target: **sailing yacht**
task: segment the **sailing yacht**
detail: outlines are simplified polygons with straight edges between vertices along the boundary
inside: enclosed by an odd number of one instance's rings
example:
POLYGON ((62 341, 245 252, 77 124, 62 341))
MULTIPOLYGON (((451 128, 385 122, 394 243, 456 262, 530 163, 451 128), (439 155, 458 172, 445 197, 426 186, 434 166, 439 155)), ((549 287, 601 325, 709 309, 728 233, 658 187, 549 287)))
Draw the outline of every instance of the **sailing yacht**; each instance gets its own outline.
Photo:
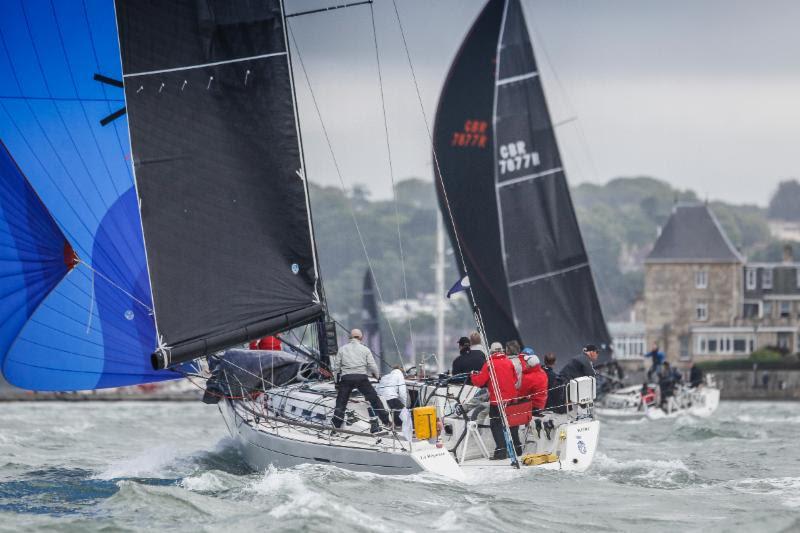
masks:
MULTIPOLYGON (((462 480, 466 468, 509 467, 488 457, 492 443, 486 411, 476 399, 477 389, 447 376, 407 380, 414 407, 403 428, 371 433, 367 405, 357 397, 348 404, 345 427, 333 433, 330 421, 337 392, 324 371, 336 348, 336 326, 330 318, 316 254, 287 29, 287 15, 282 1, 177 0, 169 5, 118 0, 112 4, 53 4, 50 10, 35 10, 27 3, 2 3, 0 22, 4 58, 0 65, 0 104, 2 108, 0 164, 0 288, 5 296, 0 307, 2 374, 14 385, 35 390, 87 390, 187 377, 206 384, 206 401, 217 405, 246 462, 256 469, 314 462, 391 475, 427 471, 462 480), (241 350, 241 346, 264 335, 304 331, 280 350, 241 350)), ((501 338, 520 338, 511 325, 535 323, 549 309, 595 341, 603 331, 584 332, 584 324, 600 324, 590 297, 580 321, 569 314, 566 300, 586 296, 590 277, 573 212, 546 205, 545 199, 569 202, 519 0, 489 0, 469 32, 442 95, 434 145, 440 188, 453 198, 442 197, 453 241, 463 246, 462 272, 481 278, 471 299, 479 331, 501 338), (473 257, 480 242, 496 246, 496 232, 483 241, 463 228, 458 212, 467 207, 445 183, 461 174, 438 140, 451 116, 457 118, 469 145, 479 146, 497 211, 489 209, 486 227, 495 230, 512 207, 503 199, 517 187, 542 189, 534 211, 539 218, 519 221, 527 229, 539 223, 565 238, 523 251, 513 226, 501 223, 500 254, 491 259, 499 268, 490 269, 473 257), (468 73, 482 100, 469 121, 447 110, 457 80, 468 73), (525 298, 538 298, 542 286, 549 305, 525 306, 525 298), (497 281, 506 293, 491 291, 497 281), (507 106, 518 106, 516 119, 507 106)), ((507 437, 509 422, 522 426, 523 454, 510 450, 512 466, 581 470, 589 467, 596 448, 599 424, 594 418, 595 379, 586 377, 564 384, 566 402, 558 412, 500 411, 507 437)), ((523 338, 538 338, 550 350, 548 331, 523 330, 523 338)))

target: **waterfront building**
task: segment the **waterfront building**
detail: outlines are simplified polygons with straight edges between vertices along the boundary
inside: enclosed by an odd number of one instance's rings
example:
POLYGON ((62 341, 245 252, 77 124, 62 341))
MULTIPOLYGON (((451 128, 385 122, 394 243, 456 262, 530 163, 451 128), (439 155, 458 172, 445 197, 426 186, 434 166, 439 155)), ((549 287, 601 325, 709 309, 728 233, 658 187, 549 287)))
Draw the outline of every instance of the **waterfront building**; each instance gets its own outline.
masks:
POLYGON ((732 244, 708 205, 677 204, 645 261, 645 328, 648 347, 653 342, 659 343, 668 360, 681 362, 687 366, 694 361, 741 358, 760 348, 775 347, 787 353, 798 352, 800 340, 800 264, 793 260, 791 249, 786 248, 782 263, 749 263, 732 244))

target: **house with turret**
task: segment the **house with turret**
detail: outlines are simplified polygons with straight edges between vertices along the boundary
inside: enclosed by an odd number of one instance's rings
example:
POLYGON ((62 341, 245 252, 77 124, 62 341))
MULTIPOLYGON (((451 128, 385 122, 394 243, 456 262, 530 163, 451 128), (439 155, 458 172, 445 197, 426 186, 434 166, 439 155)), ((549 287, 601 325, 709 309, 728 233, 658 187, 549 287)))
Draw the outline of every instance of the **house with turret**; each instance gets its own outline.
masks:
POLYGON ((800 263, 794 261, 790 248, 785 251, 783 261, 778 263, 749 263, 732 244, 709 207, 702 204, 677 204, 645 261, 644 305, 645 309, 645 333, 648 346, 657 342, 670 361, 689 364, 696 361, 742 358, 761 348, 774 347, 786 352, 797 352, 800 348, 800 263))

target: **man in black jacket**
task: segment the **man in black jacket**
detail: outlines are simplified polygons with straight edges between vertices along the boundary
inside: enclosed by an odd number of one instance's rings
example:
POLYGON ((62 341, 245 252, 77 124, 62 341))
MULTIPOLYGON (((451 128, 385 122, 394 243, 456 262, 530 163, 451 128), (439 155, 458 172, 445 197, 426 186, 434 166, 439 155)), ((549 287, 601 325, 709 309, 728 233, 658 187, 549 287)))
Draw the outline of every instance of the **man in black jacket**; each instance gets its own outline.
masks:
POLYGON ((482 345, 480 335, 476 332, 472 332, 469 338, 463 337, 459 340, 460 355, 453 361, 452 371, 452 375, 465 374, 469 375, 473 371, 479 372, 486 361, 486 355, 482 345))
POLYGON ((583 350, 583 355, 575 356, 561 371, 561 376, 564 382, 566 383, 575 378, 586 376, 595 377, 595 371, 592 363, 598 359, 598 350, 596 346, 592 344, 587 344, 583 350))

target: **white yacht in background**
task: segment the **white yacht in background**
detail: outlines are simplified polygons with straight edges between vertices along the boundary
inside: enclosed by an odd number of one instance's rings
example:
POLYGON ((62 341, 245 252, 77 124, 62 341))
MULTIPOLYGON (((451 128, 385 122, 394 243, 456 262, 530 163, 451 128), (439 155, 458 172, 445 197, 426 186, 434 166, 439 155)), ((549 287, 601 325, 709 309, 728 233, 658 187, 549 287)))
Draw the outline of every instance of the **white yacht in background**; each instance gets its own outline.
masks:
POLYGON ((608 419, 633 419, 646 418, 654 420, 679 416, 684 414, 699 417, 708 417, 712 415, 719 405, 720 397, 720 390, 716 387, 713 376, 708 374, 704 383, 694 387, 686 385, 678 385, 672 395, 662 400, 658 385, 652 384, 625 387, 606 394, 596 409, 598 416, 608 419))

